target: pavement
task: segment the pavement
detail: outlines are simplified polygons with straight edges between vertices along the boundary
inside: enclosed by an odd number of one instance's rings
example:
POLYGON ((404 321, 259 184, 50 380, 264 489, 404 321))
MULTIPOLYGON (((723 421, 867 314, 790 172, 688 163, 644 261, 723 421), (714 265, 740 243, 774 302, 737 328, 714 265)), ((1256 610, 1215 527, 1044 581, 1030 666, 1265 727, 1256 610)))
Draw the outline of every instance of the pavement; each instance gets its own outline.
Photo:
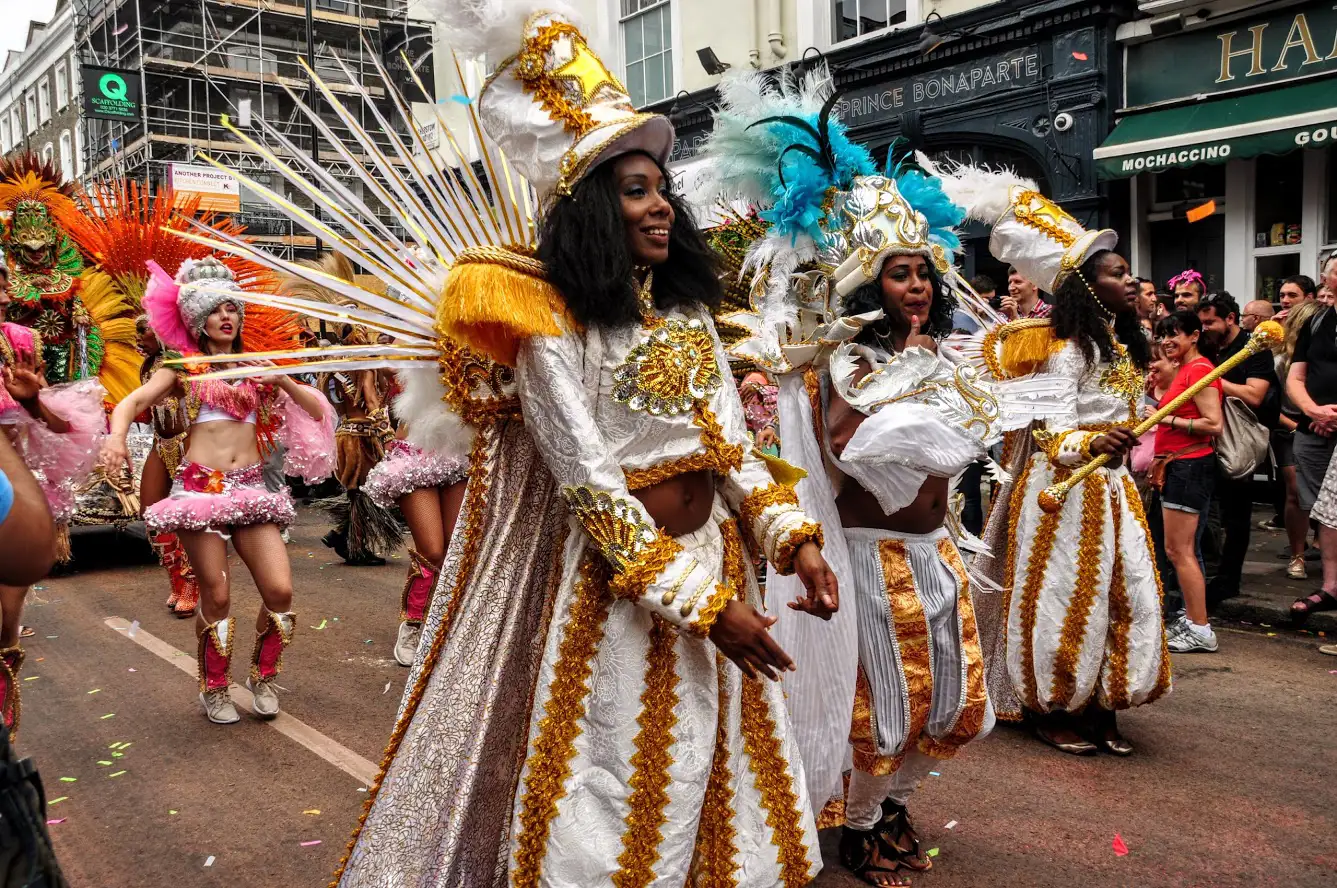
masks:
MULTIPOLYGON (((232 727, 208 724, 196 699, 192 624, 166 612, 166 578, 140 541, 110 534, 75 540, 82 570, 36 587, 23 621, 37 630, 27 646, 19 752, 35 757, 46 787, 53 842, 73 888, 136 886, 318 887, 327 884, 345 848, 394 717, 407 672, 391 658, 406 557, 381 568, 347 568, 319 544, 323 516, 302 508, 291 546, 299 627, 280 682, 284 716, 266 724, 248 716, 232 727)), ((1249 626, 1218 623, 1221 653, 1175 657, 1175 690, 1165 700, 1125 715, 1120 723, 1139 751, 1131 759, 1066 757, 1004 726, 929 777, 910 805, 927 847, 938 849, 933 871, 913 877, 915 886, 1019 885, 1028 888, 1281 885, 1314 888, 1337 884, 1337 795, 1330 763, 1337 759, 1331 712, 1337 685, 1337 659, 1316 653, 1317 641, 1270 616, 1249 626), (1129 853, 1115 852, 1116 835, 1129 853)), ((1300 590, 1283 576, 1284 562, 1267 557, 1273 535, 1257 532, 1243 598, 1279 615, 1300 590)), ((244 569, 233 577, 238 631, 233 677, 244 681, 251 645, 250 622, 260 603, 244 569)), ((825 888, 860 884, 838 866, 834 831, 822 837, 828 867, 814 883, 825 888)))
MULTIPOLYGON (((1280 531, 1267 531, 1257 528, 1258 522, 1270 517, 1272 510, 1260 507, 1255 510, 1248 554, 1244 567, 1240 595, 1219 603, 1214 615, 1220 618, 1258 625, 1291 626, 1290 609, 1295 599, 1321 588, 1321 564, 1316 560, 1306 562, 1308 576, 1306 580, 1291 580, 1285 573, 1290 552, 1285 533, 1280 531)), ((1299 628, 1317 635, 1331 636, 1337 642, 1337 610, 1312 614, 1299 628)))

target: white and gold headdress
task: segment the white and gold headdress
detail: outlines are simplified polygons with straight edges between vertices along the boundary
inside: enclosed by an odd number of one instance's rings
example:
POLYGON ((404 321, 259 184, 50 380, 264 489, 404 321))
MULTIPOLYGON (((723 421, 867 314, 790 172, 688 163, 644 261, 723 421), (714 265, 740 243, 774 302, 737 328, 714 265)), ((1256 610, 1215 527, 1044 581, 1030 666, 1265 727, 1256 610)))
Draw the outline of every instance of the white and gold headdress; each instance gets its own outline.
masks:
POLYGON ((1117 245, 1117 233, 1110 229, 1088 230, 1052 200, 1040 193, 1036 183, 1009 170, 991 170, 970 165, 956 165, 940 171, 924 154, 918 156, 921 166, 941 179, 943 191, 966 211, 967 217, 992 225, 989 249, 996 258, 1013 266, 1042 290, 1051 293, 1094 252, 1111 249, 1117 245))
POLYGON ((644 151, 665 165, 674 145, 674 129, 666 116, 636 112, 626 89, 592 48, 565 4, 532 0, 433 0, 425 5, 449 33, 451 44, 466 51, 485 53, 490 59, 502 59, 478 96, 477 105, 483 126, 520 173, 531 182, 542 197, 567 195, 575 184, 601 162, 631 151, 644 151))

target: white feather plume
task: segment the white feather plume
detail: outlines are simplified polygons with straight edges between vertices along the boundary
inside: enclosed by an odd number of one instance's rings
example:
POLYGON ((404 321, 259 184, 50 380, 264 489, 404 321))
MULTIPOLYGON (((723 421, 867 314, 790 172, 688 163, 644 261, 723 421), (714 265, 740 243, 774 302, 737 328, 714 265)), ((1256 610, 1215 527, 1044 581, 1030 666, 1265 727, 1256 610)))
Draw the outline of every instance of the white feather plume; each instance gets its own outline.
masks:
POLYGON ((561 0, 419 0, 416 10, 434 19, 446 32, 446 43, 462 55, 475 56, 486 55, 495 61, 507 58, 518 51, 524 26, 528 18, 537 12, 551 12, 579 26, 578 17, 572 8, 561 0))
POLYGON ((403 389, 394 399, 395 414, 408 419, 409 427, 406 437, 410 443, 424 450, 437 454, 467 459, 473 444, 474 430, 444 404, 445 391, 440 381, 440 368, 434 367, 396 371, 403 389))
POLYGON ((1009 192, 1012 187, 1018 186, 1028 190, 1039 190, 1036 182, 1006 167, 995 170, 986 167, 947 161, 937 164, 923 152, 916 152, 916 161, 929 175, 940 177, 944 194, 956 204, 965 210, 968 218, 992 224, 998 221, 1010 204, 1009 192))

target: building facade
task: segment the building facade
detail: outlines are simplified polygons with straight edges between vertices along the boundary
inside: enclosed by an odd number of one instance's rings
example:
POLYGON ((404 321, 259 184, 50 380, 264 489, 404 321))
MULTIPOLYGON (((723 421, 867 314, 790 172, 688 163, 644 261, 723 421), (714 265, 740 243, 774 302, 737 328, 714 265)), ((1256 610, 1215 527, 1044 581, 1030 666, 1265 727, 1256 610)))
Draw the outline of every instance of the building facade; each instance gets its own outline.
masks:
POLYGON ((56 164, 67 180, 74 180, 83 174, 80 122, 80 91, 76 55, 74 51, 74 16, 69 0, 60 0, 48 23, 30 22, 24 49, 9 52, 0 71, 0 154, 29 150, 56 164))
POLYGON ((1142 2, 1141 17, 1118 30, 1124 72, 1117 128, 1095 153, 1099 173, 1129 195, 1132 263, 1164 287, 1167 278, 1185 268, 1199 269, 1212 289, 1228 290, 1241 302, 1260 297, 1274 301, 1283 278, 1302 273, 1317 279, 1321 260, 1337 248, 1337 155, 1330 147, 1337 138, 1337 9, 1332 2, 1159 2, 1142 2))

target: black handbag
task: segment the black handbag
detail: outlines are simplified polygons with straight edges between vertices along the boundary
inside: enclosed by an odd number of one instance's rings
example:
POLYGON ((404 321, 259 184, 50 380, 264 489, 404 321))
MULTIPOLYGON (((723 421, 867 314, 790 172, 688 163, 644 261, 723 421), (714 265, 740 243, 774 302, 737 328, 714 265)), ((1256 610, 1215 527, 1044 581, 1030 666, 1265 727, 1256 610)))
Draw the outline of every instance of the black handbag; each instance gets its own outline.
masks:
POLYGON ((46 824, 46 799, 39 774, 31 758, 17 759, 6 732, 0 729, 0 888, 69 888, 55 858, 46 824))

